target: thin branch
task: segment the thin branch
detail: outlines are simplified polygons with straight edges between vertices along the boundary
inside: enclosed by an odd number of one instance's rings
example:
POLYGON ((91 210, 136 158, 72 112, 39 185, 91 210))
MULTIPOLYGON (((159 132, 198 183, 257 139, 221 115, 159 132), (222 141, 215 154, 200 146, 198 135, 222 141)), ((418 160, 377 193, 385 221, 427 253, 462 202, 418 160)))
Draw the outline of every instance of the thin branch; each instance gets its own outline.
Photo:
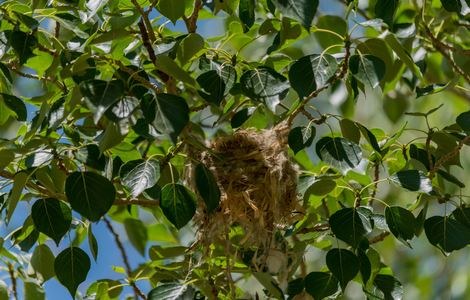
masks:
POLYGON ((435 163, 434 167, 430 170, 429 174, 429 178, 432 179, 439 168, 448 161, 458 155, 460 151, 466 143, 470 142, 470 136, 466 136, 466 137, 462 139, 456 147, 450 152, 443 156, 435 163))
POLYGON ((188 33, 195 33, 197 28, 197 21, 199 14, 200 9, 202 9, 203 5, 201 0, 195 0, 194 7, 192 14, 188 17, 183 16, 183 19, 185 23, 188 33))
POLYGON ((368 206, 372 206, 378 189, 378 185, 380 177, 380 165, 378 161, 377 160, 374 164, 374 183, 372 192, 371 197, 368 202, 368 206))
POLYGON ((445 44, 435 37, 428 26, 425 24, 423 24, 425 31, 426 35, 431 39, 431 42, 438 51, 439 52, 446 58, 451 65, 455 72, 459 73, 470 85, 470 75, 468 74, 459 66, 456 63, 449 53, 447 52, 447 48, 445 44))
POLYGON ((390 232, 386 231, 384 231, 378 235, 373 237, 369 239, 369 244, 374 244, 383 241, 386 237, 390 235, 390 232))
POLYGON ((142 20, 144 25, 145 24, 144 28, 146 28, 146 34, 147 34, 149 38, 152 45, 156 40, 156 37, 151 23, 148 17, 148 14, 147 14, 136 0, 131 0, 132 4, 134 5, 141 16, 141 22, 142 20))
POLYGON ((68 94, 68 90, 66 86, 62 83, 55 79, 51 77, 39 77, 38 75, 26 73, 22 72, 20 67, 14 63, 10 62, 9 62, 7 63, 6 63, 11 70, 18 75, 23 77, 37 80, 42 81, 50 82, 56 85, 60 89, 61 89, 64 94, 68 94))
POLYGON ((128 278, 130 284, 134 291, 135 295, 140 297, 143 299, 147 299, 147 298, 143 292, 138 288, 135 282, 132 278, 132 269, 131 269, 128 257, 124 247, 118 235, 114 229, 111 223, 108 219, 104 218, 103 219, 108 229, 113 236, 123 259, 125 265, 128 278))
POLYGON ((17 300, 20 298, 18 297, 17 284, 16 277, 15 277, 13 265, 11 263, 7 263, 8 267, 8 269, 11 281, 11 287, 13 295, 13 299, 17 300))

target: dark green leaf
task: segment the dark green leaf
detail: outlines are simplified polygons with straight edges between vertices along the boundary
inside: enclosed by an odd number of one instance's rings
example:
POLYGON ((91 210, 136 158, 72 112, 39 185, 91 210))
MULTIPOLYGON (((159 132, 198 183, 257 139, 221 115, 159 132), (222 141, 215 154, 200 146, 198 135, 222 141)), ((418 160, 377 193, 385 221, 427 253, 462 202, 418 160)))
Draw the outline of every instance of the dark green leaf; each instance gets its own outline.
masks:
POLYGON ((191 220, 194 215, 196 210, 196 206, 193 194, 185 187, 183 185, 171 183, 164 186, 162 190, 162 194, 160 206, 164 214, 171 223, 178 229, 182 228, 184 226, 191 220))
POLYGON ((430 194, 433 190, 433 189, 431 180, 421 171, 415 170, 406 170, 404 171, 400 171, 390 177, 393 182, 411 191, 416 191, 430 194))
POLYGON ((86 218, 93 222, 98 221, 111 207, 114 202, 116 192, 112 183, 104 177, 98 174, 90 172, 74 172, 67 177, 65 187, 65 193, 72 208, 86 218))
POLYGON ((46 299, 45 296, 45 292, 43 287, 33 280, 24 280, 24 300, 42 300, 46 299))
POLYGON ((410 157, 417 160, 422 163, 427 170, 431 169, 430 168, 430 158, 433 165, 434 165, 435 161, 435 159, 433 155, 429 155, 427 151, 423 149, 419 148, 415 145, 411 143, 409 151, 410 157))
POLYGON ((91 262, 88 256, 84 251, 79 248, 75 247, 70 247, 62 251, 56 258, 54 262, 54 267, 55 273, 59 282, 67 288, 73 298, 79 285, 85 280, 90 269, 91 262))
POLYGON ((62 237, 66 234, 70 227, 72 219, 71 209, 62 201, 52 198, 47 199, 40 199, 36 201, 32 207, 31 214, 36 229, 53 239, 56 243, 58 245, 62 237))
POLYGON ((307 97, 318 88, 324 86, 335 73, 337 68, 337 63, 335 58, 328 54, 315 54, 313 55, 305 56, 301 58, 292 65, 289 70, 289 80, 291 85, 301 98, 307 97))
POLYGON ((306 127, 300 126, 301 127, 296 127, 292 129, 289 133, 288 137, 288 141, 289 147, 293 150, 295 154, 305 148, 310 146, 312 143, 316 133, 316 131, 315 127, 311 126, 306 127))
POLYGON ((458 178, 451 174, 443 170, 439 169, 438 171, 437 169, 437 174, 438 174, 444 179, 456 185, 461 188, 465 188, 465 184, 458 179, 458 178))
POLYGON ((444 8, 448 11, 451 12, 455 12, 460 13, 462 9, 462 5, 460 0, 441 0, 441 3, 444 8))
POLYGON ((21 31, 15 30, 13 31, 5 31, 5 35, 9 43, 15 52, 18 58, 20 66, 22 65, 30 58, 34 56, 33 50, 38 43, 37 38, 33 35, 21 31))
POLYGON ((451 216, 456 220, 462 224, 470 228, 470 208, 466 207, 458 207, 452 212, 451 216))
POLYGON ((342 288, 344 290, 347 284, 356 276, 359 271, 359 261, 355 254, 348 250, 344 249, 340 249, 335 248, 327 252, 326 259, 326 263, 329 269, 332 273, 339 281, 342 288))
POLYGON ((289 299, 294 298, 292 297, 299 294, 304 291, 305 286, 305 282, 303 278, 298 278, 288 282, 287 290, 287 294, 288 294, 290 298, 289 299))
POLYGON ((198 84, 204 89, 199 93, 206 101, 219 105, 220 103, 229 92, 233 86, 236 80, 237 76, 235 69, 230 65, 227 64, 221 65, 215 62, 210 65, 212 68, 199 76, 197 79, 198 84))
POLYGON ((416 92, 417 96, 416 98, 437 93, 442 91, 449 85, 445 84, 434 84, 423 87, 425 88, 416 87, 416 92))
POLYGON ((385 212, 385 217, 389 228, 391 232, 397 239, 402 240, 405 244, 409 245, 407 241, 412 239, 414 237, 416 224, 416 220, 413 214, 408 210, 404 208, 397 206, 393 206, 391 207, 386 207, 385 212))
POLYGON ((241 126, 244 122, 248 120, 251 115, 253 114, 254 110, 255 109, 248 108, 244 108, 234 114, 231 120, 231 127, 233 128, 237 128, 241 126))
POLYGON ((91 224, 89 224, 87 231, 88 243, 89 247, 95 261, 97 260, 98 254, 98 243, 96 238, 94 234, 93 233, 91 224))
POLYGON ((366 285, 371 276, 372 270, 372 266, 370 261, 366 253, 362 250, 358 250, 359 267, 361 275, 364 285, 366 285))
POLYGON ((147 189, 151 188, 156 184, 160 177, 160 162, 154 159, 144 160, 141 159, 137 160, 130 161, 125 164, 121 166, 119 174, 120 174, 122 184, 129 190, 131 191, 131 195, 135 198, 147 189))
POLYGON ((336 182, 334 180, 328 179, 319 179, 314 182, 306 191, 303 199, 307 199, 305 197, 311 194, 318 196, 321 196, 329 194, 330 192, 334 190, 336 186, 336 182))
POLYGON ((203 164, 199 163, 196 167, 195 172, 195 180, 197 189, 202 198, 203 199, 207 209, 207 212, 210 213, 214 211, 219 207, 220 203, 220 197, 221 195, 216 179, 211 171, 203 164))
POLYGON ((375 56, 367 54, 368 55, 354 55, 350 57, 349 63, 349 67, 352 74, 360 81, 365 84, 369 85, 373 88, 377 87, 382 79, 384 78, 385 72, 385 65, 383 61, 379 58, 375 56))
POLYGON ((108 81, 100 80, 89 80, 80 83, 80 91, 86 102, 89 108, 94 114, 94 122, 97 123, 101 118, 106 111, 114 104, 120 100, 123 95, 124 91, 124 86, 121 80, 116 80, 108 81))
POLYGON ((6 106, 10 109, 16 114, 18 122, 19 121, 26 121, 27 119, 27 111, 26 106, 23 101, 19 98, 12 95, 7 94, 3 93, 0 93, 6 106))
POLYGON ((335 137, 337 138, 328 137, 324 137, 318 141, 316 145, 316 152, 320 159, 326 163, 344 172, 345 172, 358 166, 362 158, 361 148, 356 144, 343 138, 335 137))
POLYGON ((399 4, 399 0, 378 0, 375 6, 375 13, 376 17, 380 18, 391 28, 393 24, 393 19, 399 4))
POLYGON ((247 32, 253 25, 255 21, 255 4, 256 6, 255 0, 240 0, 239 7, 239 17, 240 19, 244 25, 244 32, 247 32))
POLYGON ((97 170, 103 171, 105 167, 106 162, 105 155, 101 154, 99 149, 97 145, 95 144, 90 144, 83 147, 79 148, 77 152, 75 154, 75 158, 79 161, 97 170))
POLYGON ((374 150, 380 153, 381 150, 379 145, 375 136, 369 129, 362 125, 356 122, 356 124, 359 129, 366 140, 367 140, 374 150))
POLYGON ((331 274, 323 272, 311 272, 304 278, 305 284, 305 288, 307 292, 316 299, 321 299, 325 298, 334 294, 338 291, 338 280, 331 274))
POLYGON ((300 22, 305 28, 309 29, 311 25, 319 4, 319 0, 273 0, 273 2, 276 7, 283 15, 283 16, 288 17, 300 22))
POLYGON ((12 79, 10 71, 9 69, 5 64, 0 62, 0 70, 4 75, 6 79, 7 79, 10 84, 13 82, 13 77, 12 79))
POLYGON ((372 226, 370 220, 362 214, 359 213, 357 209, 353 208, 344 208, 336 212, 330 217, 329 222, 332 231, 336 237, 344 241, 349 244, 355 248, 357 247, 366 234, 372 231, 372 226))
POLYGON ((147 297, 148 300, 186 300, 193 299, 195 292, 193 288, 189 285, 185 284, 181 284, 177 282, 166 282, 168 283, 163 283, 158 286, 150 291, 147 297))
POLYGON ((456 123, 465 131, 470 131, 470 111, 460 113, 456 119, 456 123))
POLYGON ((403 296, 403 289, 402 285, 397 279, 390 275, 379 274, 374 278, 374 283, 377 287, 379 289, 383 292, 384 296, 384 300, 401 300, 403 296))
POLYGON ((161 93, 156 96, 156 115, 153 124, 158 131, 164 134, 168 134, 172 139, 174 143, 178 136, 187 124, 189 120, 189 108, 184 99, 178 96, 173 95, 169 94, 161 93))
POLYGON ((357 144, 358 144, 360 140, 361 132, 357 126, 357 123, 348 119, 345 118, 340 121, 341 134, 342 132, 343 137, 357 144))
POLYGON ((40 274, 41 281, 44 282, 51 278, 55 275, 54 268, 54 262, 55 258, 52 252, 49 247, 45 244, 41 244, 35 248, 31 258, 31 265, 36 273, 40 274))
POLYGON ((245 72, 240 79, 241 87, 244 94, 254 100, 264 102, 273 112, 283 98, 286 96, 290 86, 286 78, 272 69, 267 67, 260 67, 254 70, 250 70, 245 72))
POLYGON ((428 239, 431 244, 441 249, 445 252, 450 252, 461 249, 468 245, 470 242, 470 228, 458 221, 449 217, 436 216, 429 218, 425 221, 424 226, 425 232, 428 239))
POLYGON ((136 250, 143 256, 145 256, 146 245, 148 240, 148 233, 147 229, 145 225, 142 221, 136 219, 128 218, 124 222, 124 226, 129 240, 136 250))

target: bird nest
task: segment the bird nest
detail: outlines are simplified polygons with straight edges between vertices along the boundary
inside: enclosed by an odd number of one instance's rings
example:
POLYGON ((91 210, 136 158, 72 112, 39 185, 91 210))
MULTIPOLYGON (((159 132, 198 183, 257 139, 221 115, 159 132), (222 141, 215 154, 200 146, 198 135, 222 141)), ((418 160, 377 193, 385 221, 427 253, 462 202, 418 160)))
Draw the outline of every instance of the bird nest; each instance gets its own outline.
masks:
POLYGON ((295 221, 300 209, 297 194, 297 179, 298 171, 296 167, 290 160, 288 154, 287 141, 288 127, 285 123, 271 129, 265 130, 245 129, 239 130, 230 135, 218 137, 208 145, 209 150, 196 154, 197 159, 203 163, 211 170, 215 177, 221 192, 220 208, 209 214, 201 200, 195 219, 195 223, 198 227, 198 242, 206 245, 223 241, 227 239, 229 229, 233 226, 240 226, 244 232, 243 238, 238 244, 248 247, 254 246, 269 250, 273 245, 275 234, 279 229, 284 229, 295 221))

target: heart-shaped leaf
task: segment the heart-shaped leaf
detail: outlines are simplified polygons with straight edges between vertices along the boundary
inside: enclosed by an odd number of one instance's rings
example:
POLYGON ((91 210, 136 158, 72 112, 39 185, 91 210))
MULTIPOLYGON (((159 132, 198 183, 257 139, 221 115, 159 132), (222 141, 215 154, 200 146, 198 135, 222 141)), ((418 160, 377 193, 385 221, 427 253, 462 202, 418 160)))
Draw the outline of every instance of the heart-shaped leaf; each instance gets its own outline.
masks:
POLYGON ((90 269, 91 264, 90 260, 88 256, 84 251, 77 247, 70 247, 62 251, 56 258, 54 262, 54 267, 55 273, 59 282, 67 288, 73 298, 79 285, 85 280, 90 269))
POLYGON ((72 219, 71 209, 62 201, 52 198, 40 199, 33 204, 31 211, 31 215, 36 229, 53 239, 56 243, 58 245, 62 237, 66 234, 70 227, 72 219))
POLYGON ((344 172, 345 172, 358 166, 362 158, 362 152, 360 147, 356 144, 350 141, 343 138, 335 137, 337 138, 328 137, 324 137, 318 141, 316 145, 316 152, 320 159, 326 163, 344 172))
POLYGON ((164 186, 162 190, 162 194, 161 199, 160 206, 164 214, 171 223, 178 229, 182 228, 184 226, 191 220, 194 215, 196 210, 196 206, 193 193, 187 189, 187 188, 179 184, 171 183, 164 186))
POLYGON ((131 191, 131 195, 135 198, 139 195, 145 190, 152 187, 156 184, 160 177, 160 162, 154 159, 144 160, 141 159, 137 160, 129 161, 120 168, 120 172, 121 181, 125 187, 131 191))
POLYGON ((86 218, 93 222, 98 221, 111 207, 114 202, 116 192, 112 183, 106 178, 98 174, 91 172, 74 172, 67 177, 65 187, 65 193, 72 208, 86 218))
POLYGON ((329 269, 332 273, 338 280, 343 290, 344 290, 349 281, 350 281, 356 276, 359 271, 360 264, 358 259, 354 253, 348 250, 344 249, 331 249, 326 256, 326 263, 329 269))

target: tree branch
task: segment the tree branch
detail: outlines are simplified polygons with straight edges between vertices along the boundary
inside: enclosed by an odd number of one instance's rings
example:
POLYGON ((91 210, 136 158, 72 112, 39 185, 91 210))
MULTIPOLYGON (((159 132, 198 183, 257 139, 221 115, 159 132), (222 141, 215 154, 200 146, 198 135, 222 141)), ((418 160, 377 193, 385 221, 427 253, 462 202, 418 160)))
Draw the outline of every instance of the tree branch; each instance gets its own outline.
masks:
POLYGON ((188 33, 195 33, 197 28, 197 21, 199 13, 199 11, 202 7, 203 5, 201 0, 195 0, 194 7, 192 14, 189 17, 183 16, 183 19, 185 23, 188 33))
POLYGON ((448 161, 455 157, 457 155, 458 155, 460 151, 466 143, 470 142, 470 136, 466 136, 466 137, 462 139, 456 147, 450 152, 443 156, 435 163, 434 167, 430 170, 429 174, 429 178, 432 179, 439 168, 448 161))
POLYGON ((133 289, 137 299, 137 295, 143 299, 147 299, 147 298, 143 292, 138 288, 135 282, 132 278, 132 269, 131 269, 128 257, 124 247, 118 235, 114 229, 111 223, 108 219, 104 218, 103 219, 108 229, 113 236, 120 252, 125 265, 129 283, 133 289))
POLYGON ((374 244, 383 241, 386 237, 390 235, 390 232, 386 231, 384 231, 378 235, 373 237, 369 239, 369 244, 374 244))
POLYGON ((12 286, 11 287, 13 295, 13 299, 17 300, 19 299, 18 295, 16 278, 14 273, 14 269, 12 264, 11 263, 7 263, 9 273, 11 281, 12 286))

